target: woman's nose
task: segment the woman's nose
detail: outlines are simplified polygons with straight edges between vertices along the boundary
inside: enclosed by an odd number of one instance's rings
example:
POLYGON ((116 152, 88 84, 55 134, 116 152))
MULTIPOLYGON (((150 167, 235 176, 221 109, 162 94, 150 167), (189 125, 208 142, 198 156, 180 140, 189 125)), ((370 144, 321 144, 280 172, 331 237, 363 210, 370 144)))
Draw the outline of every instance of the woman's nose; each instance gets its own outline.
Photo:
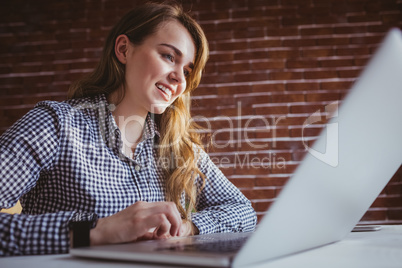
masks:
POLYGON ((186 80, 184 73, 181 71, 174 70, 169 74, 169 78, 173 81, 178 84, 181 84, 185 82, 186 80))

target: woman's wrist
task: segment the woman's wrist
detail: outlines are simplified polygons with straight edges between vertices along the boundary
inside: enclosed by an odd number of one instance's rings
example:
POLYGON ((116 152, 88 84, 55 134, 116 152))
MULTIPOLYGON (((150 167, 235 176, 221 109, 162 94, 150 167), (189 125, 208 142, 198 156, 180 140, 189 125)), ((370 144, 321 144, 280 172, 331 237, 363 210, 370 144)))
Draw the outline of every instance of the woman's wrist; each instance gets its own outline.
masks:
POLYGON ((106 232, 104 226, 105 221, 104 223, 105 218, 101 218, 103 219, 99 219, 97 224, 96 227, 90 230, 90 244, 91 246, 102 245, 110 243, 105 236, 106 232))
POLYGON ((192 235, 198 235, 199 234, 199 230, 196 225, 192 222, 190 221, 192 228, 192 235))
POLYGON ((94 227, 96 228, 90 230, 90 246, 102 245, 100 244, 102 244, 100 234, 100 232, 98 232, 98 228, 94 227))
POLYGON ((194 224, 192 221, 188 220, 183 220, 183 224, 185 225, 184 232, 183 231, 182 236, 186 236, 197 235, 199 234, 199 230, 198 229, 194 224))

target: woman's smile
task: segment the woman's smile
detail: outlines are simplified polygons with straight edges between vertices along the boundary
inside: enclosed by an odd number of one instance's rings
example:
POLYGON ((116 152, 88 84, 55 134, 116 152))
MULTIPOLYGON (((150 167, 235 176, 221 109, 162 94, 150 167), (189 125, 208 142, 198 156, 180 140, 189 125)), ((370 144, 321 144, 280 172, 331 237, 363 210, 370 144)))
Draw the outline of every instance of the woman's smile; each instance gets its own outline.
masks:
POLYGON ((156 83, 156 87, 161 91, 163 96, 165 97, 166 101, 168 101, 169 102, 171 98, 173 93, 172 94, 172 89, 169 87, 163 85, 159 83, 156 83))

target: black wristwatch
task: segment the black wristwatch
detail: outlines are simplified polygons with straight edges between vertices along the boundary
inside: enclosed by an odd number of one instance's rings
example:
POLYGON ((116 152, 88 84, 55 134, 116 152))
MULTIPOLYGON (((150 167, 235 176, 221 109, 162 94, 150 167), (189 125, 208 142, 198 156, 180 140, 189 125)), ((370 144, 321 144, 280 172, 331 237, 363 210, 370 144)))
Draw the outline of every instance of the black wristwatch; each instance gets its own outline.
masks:
POLYGON ((90 246, 90 230, 95 227, 98 219, 98 216, 94 213, 76 213, 69 222, 68 226, 70 231, 70 248, 85 247, 90 246))

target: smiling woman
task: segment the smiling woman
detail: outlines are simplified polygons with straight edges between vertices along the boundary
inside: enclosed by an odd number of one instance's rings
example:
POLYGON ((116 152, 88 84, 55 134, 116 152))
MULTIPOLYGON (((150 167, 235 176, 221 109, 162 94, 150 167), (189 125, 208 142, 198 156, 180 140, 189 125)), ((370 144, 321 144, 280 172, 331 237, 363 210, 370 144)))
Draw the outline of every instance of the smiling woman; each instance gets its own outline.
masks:
POLYGON ((190 115, 190 94, 198 86, 208 55, 207 41, 201 28, 179 5, 146 4, 127 13, 111 31, 106 41, 103 54, 98 65, 92 73, 70 87, 69 100, 62 102, 41 102, 0 137, 0 167, 2 171, 1 184, 11 186, 0 188, 0 208, 11 208, 20 198, 23 212, 17 215, 0 213, 0 255, 41 254, 67 252, 72 240, 72 246, 131 242, 141 239, 150 239, 218 232, 242 232, 255 230, 256 216, 250 202, 223 174, 213 163, 201 146, 200 139, 190 115))
POLYGON ((115 50, 116 56, 120 62, 125 65, 125 82, 124 86, 125 96, 118 104, 118 97, 119 93, 115 91, 110 96, 111 102, 117 104, 117 109, 114 112, 115 116, 127 116, 127 114, 134 114, 145 119, 146 115, 150 112, 160 114, 178 98, 185 90, 187 85, 186 78, 186 74, 189 74, 193 65, 195 50, 194 44, 191 37, 186 28, 176 21, 169 21, 160 26, 156 33, 151 35, 139 45, 132 44, 129 38, 124 34, 117 37, 115 45, 115 50))

